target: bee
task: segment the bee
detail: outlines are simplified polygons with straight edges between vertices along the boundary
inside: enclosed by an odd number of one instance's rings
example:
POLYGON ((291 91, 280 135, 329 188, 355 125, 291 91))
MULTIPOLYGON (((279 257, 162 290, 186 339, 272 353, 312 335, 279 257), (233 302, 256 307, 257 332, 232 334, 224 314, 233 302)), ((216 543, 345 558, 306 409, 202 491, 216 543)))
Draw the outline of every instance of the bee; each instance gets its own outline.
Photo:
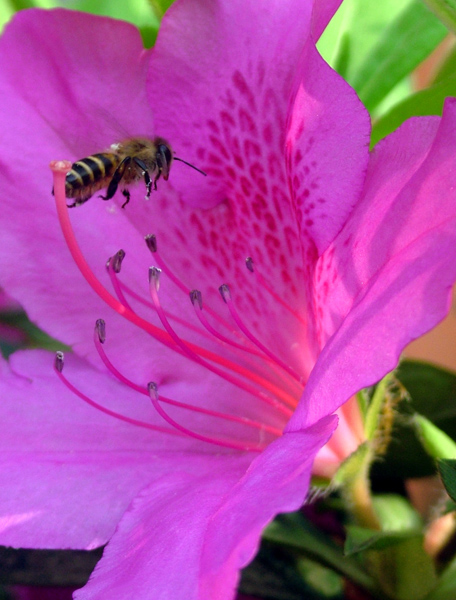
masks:
POLYGON ((128 204, 130 197, 128 186, 144 178, 146 189, 146 199, 150 198, 151 191, 157 189, 157 182, 162 176, 165 181, 169 178, 170 169, 173 159, 182 162, 206 176, 204 172, 193 165, 173 155, 169 144, 163 139, 159 137, 152 139, 139 137, 126 139, 118 143, 112 145, 108 151, 94 154, 73 163, 71 169, 66 175, 65 186, 66 197, 75 201, 67 206, 71 208, 83 204, 91 198, 94 193, 106 187, 106 196, 100 195, 103 200, 110 200, 115 194, 120 184, 123 188, 122 193, 125 198, 122 209, 128 204))

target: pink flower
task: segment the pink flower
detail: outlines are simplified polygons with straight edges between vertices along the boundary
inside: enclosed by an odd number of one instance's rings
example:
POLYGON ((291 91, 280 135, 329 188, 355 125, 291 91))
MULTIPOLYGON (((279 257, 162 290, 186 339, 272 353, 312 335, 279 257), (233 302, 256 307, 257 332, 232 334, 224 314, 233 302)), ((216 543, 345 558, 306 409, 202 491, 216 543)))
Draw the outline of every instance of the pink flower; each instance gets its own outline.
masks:
POLYGON ((23 11, 7 29, 0 43, 1 132, 0 173, 2 190, 0 280, 40 327, 73 348, 60 379, 52 370, 48 352, 19 352, 2 366, 0 544, 44 548, 93 548, 109 542, 89 584, 75 595, 79 599, 232 599, 240 570, 254 556, 262 529, 277 513, 297 509, 305 500, 314 456, 330 437, 337 421, 330 415, 359 389, 374 382, 395 366, 402 348, 445 316, 455 275, 455 103, 449 100, 443 118, 412 119, 368 156, 369 118, 352 89, 320 59, 313 44, 339 3, 284 0, 262 4, 235 0, 180 0, 166 14, 155 50, 144 52, 138 33, 128 24, 64 11, 23 11), (161 181, 147 204, 143 184, 136 185, 125 211, 118 197, 107 204, 95 198, 67 213, 59 203, 66 243, 56 213, 47 164, 53 159, 79 159, 130 135, 164 136, 179 156, 209 173, 207 179, 181 163, 173 163, 169 182, 161 181), (212 327, 250 352, 219 341, 197 317, 205 314, 212 327), (184 290, 200 289, 205 308, 192 307, 184 290), (150 291, 146 273, 151 265, 163 267, 159 293, 153 270, 150 291), (152 255, 142 236, 155 233, 159 250, 152 255), (228 283, 232 299, 223 304, 216 287, 228 283), (99 324, 93 342, 93 326, 100 317, 108 324, 105 344, 99 324), (244 330, 267 348, 268 356, 245 337, 244 330), (229 310, 238 312, 243 324, 234 325, 229 310), (247 256, 253 258, 253 274, 244 265, 247 256), (159 301, 168 321, 159 322, 159 301), (119 271, 120 247, 127 253, 119 271))

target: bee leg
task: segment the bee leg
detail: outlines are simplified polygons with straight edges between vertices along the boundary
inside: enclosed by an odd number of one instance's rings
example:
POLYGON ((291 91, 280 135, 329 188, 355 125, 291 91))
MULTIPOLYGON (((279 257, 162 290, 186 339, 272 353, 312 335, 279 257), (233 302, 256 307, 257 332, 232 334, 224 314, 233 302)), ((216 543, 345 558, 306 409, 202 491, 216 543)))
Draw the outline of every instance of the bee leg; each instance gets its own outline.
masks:
POLYGON ((120 163, 116 169, 110 182, 108 186, 106 196, 98 196, 104 200, 110 200, 115 194, 117 190, 118 186, 124 175, 127 168, 131 162, 132 158, 127 155, 120 163))
POLYGON ((125 208, 125 206, 129 203, 130 199, 130 193, 128 189, 121 190, 123 195, 126 199, 124 203, 122 204, 121 208, 125 208))
POLYGON ((159 171, 153 182, 154 189, 156 192, 157 188, 157 182, 161 175, 161 170, 159 170, 159 171))
POLYGON ((142 173, 141 173, 144 178, 145 183, 146 187, 146 194, 145 199, 149 201, 152 187, 152 183, 148 172, 147 167, 144 162, 139 159, 135 158, 134 157, 134 161, 139 167, 142 171, 142 173))
POLYGON ((93 195, 89 195, 89 196, 79 198, 76 200, 71 204, 67 204, 67 208, 72 208, 83 204, 89 200, 92 196, 93 195))

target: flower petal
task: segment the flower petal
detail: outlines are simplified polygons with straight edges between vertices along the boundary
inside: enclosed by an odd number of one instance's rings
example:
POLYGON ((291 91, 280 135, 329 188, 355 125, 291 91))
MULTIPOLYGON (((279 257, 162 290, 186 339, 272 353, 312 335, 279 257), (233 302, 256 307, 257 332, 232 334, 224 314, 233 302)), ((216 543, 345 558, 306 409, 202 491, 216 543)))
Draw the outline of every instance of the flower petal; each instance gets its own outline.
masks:
MULTIPOLYGON (((91 408, 64 387, 52 370, 52 355, 39 351, 16 353, 11 359, 12 372, 2 360, 1 367, 0 392, 1 435, 0 440, 2 493, 0 497, 0 543, 4 545, 44 548, 94 548, 107 542, 120 518, 140 489, 155 477, 161 476, 182 460, 182 451, 195 445, 190 439, 133 426, 91 408)), ((138 394, 128 394, 128 389, 73 358, 68 366, 70 379, 84 384, 86 393, 100 404, 134 418, 154 423, 154 411, 146 399, 142 404, 138 394)), ((155 419, 155 424, 166 425, 159 419, 155 419)))
MULTIPOLYGON (((96 318, 106 315, 98 298, 88 290, 65 246, 56 216, 49 162, 55 159, 78 159, 103 149, 126 136, 140 133, 154 135, 151 114, 145 95, 145 84, 147 57, 138 30, 126 23, 61 9, 49 11, 31 9, 20 12, 6 28, 0 40, 0 92, 2 100, 0 119, 4 152, 0 161, 3 200, 0 218, 0 235, 5 250, 0 257, 0 280, 14 298, 19 300, 31 319, 50 334, 69 344, 81 342, 81 351, 87 355, 90 351, 90 331, 96 318)), ((124 227, 125 237, 134 236, 124 210, 114 217, 104 202, 87 204, 87 210, 72 213, 77 224, 82 221, 80 240, 98 275, 105 276, 105 261, 127 240, 119 234, 119 219, 124 227)), ((144 257, 148 259, 148 252, 143 248, 144 257)))
POLYGON ((317 279, 318 298, 317 313, 321 319, 321 345, 332 334, 323 349, 305 392, 302 405, 294 416, 291 428, 317 420, 329 410, 334 410, 360 388, 372 384, 396 366, 401 352, 408 343, 434 326, 443 318, 449 309, 451 288, 456 278, 454 251, 456 240, 456 205, 454 201, 456 149, 454 143, 456 132, 456 100, 447 100, 441 122, 435 119, 412 119, 381 144, 373 154, 366 184, 365 194, 345 228, 322 258, 317 279))
POLYGON ((188 475, 185 462, 141 493, 125 515, 88 584, 74 597, 78 600, 97 600, 108 596, 121 597, 125 600, 140 598, 196 600, 231 599, 238 581, 238 571, 250 561, 258 546, 261 529, 279 512, 296 509, 302 504, 308 487, 313 456, 329 436, 335 425, 335 419, 329 418, 309 430, 285 436, 275 442, 246 470, 245 459, 239 456, 207 458, 207 464, 213 468, 196 477, 188 475), (278 492, 271 495, 271 489, 278 492))
POLYGON ((314 5, 312 19, 312 30, 314 39, 316 42, 341 4, 341 0, 315 0, 314 5))
POLYGON ((289 0, 269 3, 258 12, 256 5, 238 0, 227 3, 191 0, 173 5, 164 20, 151 61, 149 77, 149 97, 156 118, 157 130, 174 144, 177 155, 194 162, 208 173, 207 181, 187 168, 176 166, 172 185, 182 192, 184 200, 192 205, 208 208, 228 197, 230 206, 240 222, 237 231, 250 238, 269 238, 270 253, 286 252, 290 243, 283 234, 296 236, 296 219, 301 233, 308 228, 320 252, 340 229, 357 199, 368 159, 369 116, 354 92, 317 54, 310 33, 312 2, 304 0, 289 0), (291 168, 285 172, 285 144, 291 168))

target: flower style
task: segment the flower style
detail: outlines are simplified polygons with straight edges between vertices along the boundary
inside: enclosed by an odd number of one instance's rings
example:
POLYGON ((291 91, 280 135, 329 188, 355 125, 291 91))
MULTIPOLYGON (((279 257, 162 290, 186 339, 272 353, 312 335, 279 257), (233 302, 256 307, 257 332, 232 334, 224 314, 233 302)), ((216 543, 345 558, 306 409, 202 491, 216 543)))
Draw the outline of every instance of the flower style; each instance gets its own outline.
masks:
POLYGON ((237 0, 177 0, 164 19, 155 49, 146 53, 134 28, 121 22, 65 11, 23 11, 6 30, 0 44, 1 131, 0 172, 2 188, 0 282, 39 326, 74 350, 53 372, 48 352, 19 352, 1 366, 1 545, 47 548, 93 548, 109 542, 89 583, 74 596, 79 599, 232 599, 240 570, 254 556, 262 529, 277 513, 297 509, 305 499, 314 457, 337 425, 332 413, 362 387, 374 383, 396 365, 402 348, 445 316, 455 275, 456 206, 454 202, 456 103, 448 101, 443 118, 413 119, 368 154, 369 118, 353 91, 319 56, 313 44, 339 3, 284 0, 262 4, 237 0), (118 197, 107 204, 96 198, 68 212, 63 203, 63 173, 57 170, 54 186, 60 225, 46 166, 55 159, 76 160, 134 135, 164 136, 178 155, 207 172, 207 179, 179 162, 172 165, 169 182, 160 181, 149 203, 144 201, 144 185, 136 185, 125 211, 118 197))

